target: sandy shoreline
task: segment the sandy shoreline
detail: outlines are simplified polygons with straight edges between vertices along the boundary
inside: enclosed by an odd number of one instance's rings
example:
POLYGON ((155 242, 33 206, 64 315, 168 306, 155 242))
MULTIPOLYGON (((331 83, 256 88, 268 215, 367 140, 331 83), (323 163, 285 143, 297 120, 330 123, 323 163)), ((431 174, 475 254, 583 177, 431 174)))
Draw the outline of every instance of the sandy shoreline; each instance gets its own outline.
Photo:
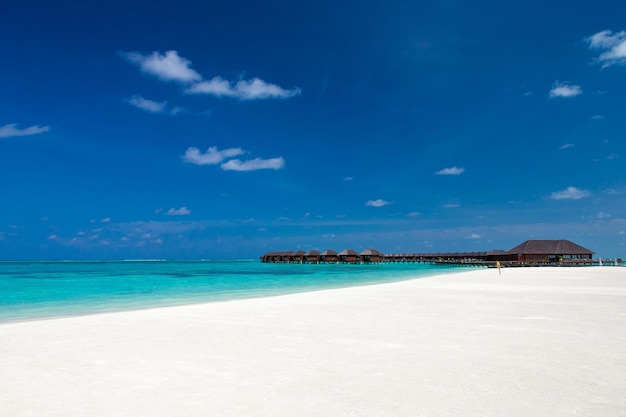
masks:
POLYGON ((491 416, 573 416, 624 417, 626 411, 626 268, 595 267, 591 268, 535 268, 505 269, 499 277, 496 270, 484 269, 404 282, 247 300, 7 324, 0 324, 0 416, 491 416))

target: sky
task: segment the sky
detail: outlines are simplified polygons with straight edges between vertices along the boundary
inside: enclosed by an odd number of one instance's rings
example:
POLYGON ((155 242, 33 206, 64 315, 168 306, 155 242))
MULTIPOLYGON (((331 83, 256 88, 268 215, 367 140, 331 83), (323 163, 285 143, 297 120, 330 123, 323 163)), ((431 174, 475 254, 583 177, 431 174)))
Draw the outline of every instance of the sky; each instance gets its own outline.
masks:
POLYGON ((542 1, 445 0, 335 1, 116 1, 107 2, 2 0, 0 10, 0 260, 97 259, 256 259, 267 251, 377 248, 386 253, 507 250, 528 239, 568 239, 606 257, 626 257, 626 4, 622 0, 542 1))

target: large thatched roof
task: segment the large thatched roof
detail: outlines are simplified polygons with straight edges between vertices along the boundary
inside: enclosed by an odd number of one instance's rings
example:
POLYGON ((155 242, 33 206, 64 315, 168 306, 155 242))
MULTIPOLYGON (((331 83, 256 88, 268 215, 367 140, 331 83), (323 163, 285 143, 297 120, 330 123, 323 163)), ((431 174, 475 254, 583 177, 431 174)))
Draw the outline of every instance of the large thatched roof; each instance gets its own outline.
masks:
POLYGON ((333 250, 329 249, 322 251, 320 255, 323 256, 336 256, 337 254, 337 252, 333 250))
POLYGON ((357 256, 358 254, 355 250, 349 249, 345 249, 337 254, 340 256, 357 256))
POLYGON ((564 255, 591 255, 596 253, 592 251, 576 244, 568 240, 528 240, 523 243, 508 251, 513 254, 541 254, 564 255))
POLYGON ((383 256, 383 253, 375 249, 366 249, 359 254, 362 256, 383 256))

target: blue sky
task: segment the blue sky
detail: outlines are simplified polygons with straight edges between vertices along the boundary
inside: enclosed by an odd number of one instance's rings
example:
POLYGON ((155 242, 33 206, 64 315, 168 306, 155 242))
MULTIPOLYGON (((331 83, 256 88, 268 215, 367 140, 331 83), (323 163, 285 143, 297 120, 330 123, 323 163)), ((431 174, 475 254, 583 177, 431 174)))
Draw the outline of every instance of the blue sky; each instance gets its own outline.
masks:
POLYGON ((626 256, 626 5, 621 1, 420 1, 212 2, 38 2, 8 0, 0 4, 0 227, 0 259, 124 259, 128 258, 211 259, 255 258, 270 250, 372 248, 387 252, 471 251, 512 248, 526 239, 569 239, 607 257, 626 256))

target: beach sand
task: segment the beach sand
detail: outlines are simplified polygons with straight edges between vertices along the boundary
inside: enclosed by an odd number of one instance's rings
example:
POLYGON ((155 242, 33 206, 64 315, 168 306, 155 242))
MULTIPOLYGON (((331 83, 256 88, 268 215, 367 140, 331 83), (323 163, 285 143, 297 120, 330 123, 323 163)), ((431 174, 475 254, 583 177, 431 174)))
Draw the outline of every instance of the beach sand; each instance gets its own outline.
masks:
POLYGON ((404 282, 257 299, 6 324, 0 325, 0 416, 153 416, 448 416, 541 417, 588 416, 609 417, 626 416, 626 267, 590 267, 586 268, 525 268, 496 270, 482 269, 404 282))

